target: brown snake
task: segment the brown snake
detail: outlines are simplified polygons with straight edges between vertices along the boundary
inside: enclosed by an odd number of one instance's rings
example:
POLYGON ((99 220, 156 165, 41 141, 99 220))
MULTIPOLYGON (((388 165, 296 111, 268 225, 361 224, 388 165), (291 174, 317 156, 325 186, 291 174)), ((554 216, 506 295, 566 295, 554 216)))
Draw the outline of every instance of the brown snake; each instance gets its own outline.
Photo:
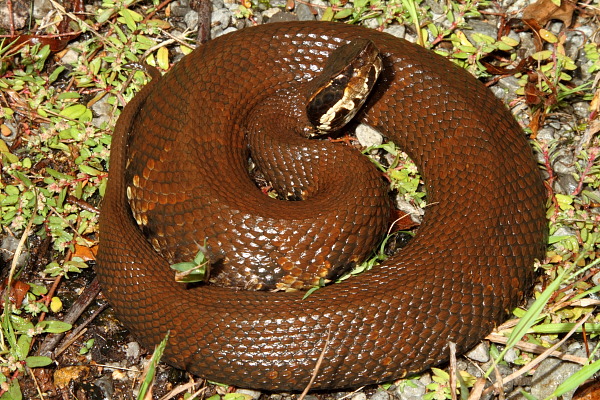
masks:
MULTIPOLYGON (((423 370, 448 359, 448 341, 457 343, 458 351, 465 351, 493 329, 531 286, 533 261, 544 254, 546 227, 543 182, 523 132, 502 104, 477 79, 433 53, 386 34, 344 24, 307 22, 262 25, 224 36, 202 46, 176 64, 169 73, 147 85, 124 109, 113 136, 109 182, 102 208, 97 273, 105 293, 121 321, 150 349, 170 331, 166 362, 209 379, 245 387, 275 390, 301 390, 308 382, 322 349, 326 350, 313 389, 345 388, 389 380, 423 370), (174 280, 168 262, 156 253, 132 216, 126 190, 137 182, 125 171, 132 158, 140 158, 140 176, 151 178, 154 201, 139 206, 150 211, 162 204, 172 204, 163 217, 182 227, 185 236, 169 238, 175 228, 147 227, 157 238, 186 242, 186 232, 204 224, 218 243, 243 242, 262 237, 256 230, 234 226, 236 216, 260 212, 270 216, 289 203, 306 208, 313 229, 287 227, 299 247, 307 235, 322 236, 336 220, 320 222, 311 219, 322 212, 310 202, 281 202, 260 194, 236 200, 249 192, 259 192, 247 173, 247 151, 242 139, 247 107, 259 107, 263 99, 294 81, 305 82, 318 74, 332 50, 357 37, 369 38, 381 52, 383 63, 381 75, 359 118, 404 149, 416 163, 426 183, 429 208, 415 238, 403 250, 363 275, 318 290, 302 301, 303 293, 236 291, 205 284, 190 291, 174 280)), ((339 183, 345 192, 352 192, 352 184, 339 183)))

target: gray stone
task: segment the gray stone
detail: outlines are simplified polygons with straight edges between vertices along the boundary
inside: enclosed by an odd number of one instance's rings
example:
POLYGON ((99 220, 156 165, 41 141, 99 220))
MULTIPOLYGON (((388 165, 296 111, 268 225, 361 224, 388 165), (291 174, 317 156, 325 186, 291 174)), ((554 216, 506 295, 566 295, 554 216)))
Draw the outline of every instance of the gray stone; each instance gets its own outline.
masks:
POLYGON ((280 11, 272 16, 269 20, 269 22, 284 22, 297 21, 298 19, 297 15, 287 12, 280 11))
POLYGON ((187 0, 178 0, 171 3, 171 15, 175 17, 184 17, 191 9, 189 5, 189 1, 187 0))
POLYGON ((355 394, 351 397, 351 400, 367 400, 367 396, 366 395, 364 392, 359 392, 355 394))
POLYGON ((36 19, 42 19, 48 16, 48 15, 53 9, 52 3, 48 0, 34 0, 33 9, 33 17, 36 19))
POLYGON ((261 396, 261 392, 259 391, 247 389, 237 389, 236 392, 237 393, 244 395, 250 396, 251 399, 256 400, 261 396))
POLYGON ((315 20, 315 16, 313 13, 312 8, 307 5, 302 3, 298 3, 296 7, 296 14, 298 18, 298 20, 303 21, 311 21, 315 20))
POLYGON ((391 395, 388 391, 380 390, 379 390, 372 395, 369 400, 390 400, 391 395))
POLYGON ((130 342, 125 346, 125 350, 126 356, 129 360, 138 360, 140 356, 141 352, 141 349, 139 343, 134 341, 135 342, 130 342))
POLYGON ((517 359, 518 357, 516 352, 514 348, 510 348, 505 354, 504 357, 504 361, 506 361, 508 363, 514 363, 517 359))
POLYGON ((232 18, 232 13, 228 9, 222 8, 223 9, 218 9, 213 12, 211 18, 211 26, 218 26, 224 30, 230 25, 232 18))
MULTIPOLYGON (((581 366, 573 363, 565 362, 555 358, 546 358, 539 366, 534 373, 532 379, 531 394, 539 399, 543 399, 551 395, 553 391, 569 377, 581 369, 581 366)), ((566 393, 562 396, 563 400, 570 400, 575 390, 573 391, 566 393)))
POLYGON ((578 188, 579 182, 575 179, 573 175, 569 174, 557 174, 558 176, 554 186, 554 190, 559 193, 568 195, 572 193, 578 188))
POLYGON ((227 34, 233 32, 237 31, 237 29, 233 27, 228 27, 228 28, 224 30, 217 34, 218 35, 213 36, 213 38, 227 34))
POLYGON ((199 17, 197 12, 193 10, 191 10, 185 14, 184 18, 184 22, 189 30, 196 30, 198 26, 199 17))
MULTIPOLYGON (((18 30, 24 28, 28 19, 29 15, 29 11, 28 2, 22 1, 13 1, 12 6, 12 17, 13 29, 18 30)), ((10 14, 5 0, 0 3, 0 28, 8 30, 10 29, 11 21, 10 14)))
POLYGON ((377 131, 369 126, 364 124, 357 125, 355 132, 356 136, 361 146, 366 147, 377 146, 383 144, 383 136, 377 131))
POLYGON ((497 37, 498 31, 497 26, 486 22, 475 20, 471 20, 468 25, 472 27, 472 30, 465 30, 463 31, 469 40, 474 46, 478 45, 479 41, 475 38, 473 36, 474 33, 484 34, 491 37, 495 39, 497 37))
POLYGON ((411 380, 410 382, 402 385, 396 389, 396 394, 400 400, 418 400, 422 399, 425 394, 426 390, 426 384, 419 380, 411 380))
POLYGON ((538 131, 537 138, 541 140, 553 140, 556 138, 555 131, 553 128, 549 127, 543 127, 538 131))
POLYGON ((92 105, 91 108, 95 116, 92 120, 93 125, 98 128, 102 128, 104 123, 108 123, 113 110, 113 106, 108 101, 108 96, 105 96, 99 100, 92 105))
POLYGON ((486 342, 482 342, 474 348, 472 350, 465 354, 465 356, 473 360, 480 362, 488 362, 490 358, 489 355, 489 344, 486 342))
POLYGON ((404 38, 406 33, 406 29, 405 26, 401 25, 392 25, 383 30, 387 33, 399 38, 404 38))
MULTIPOLYGON (((7 236, 2 240, 1 247, 2 251, 0 252, 2 256, 5 261, 12 259, 16 250, 20 239, 13 236, 7 236)), ((17 261, 17 268, 24 266, 28 258, 28 253, 26 245, 22 250, 17 261)))

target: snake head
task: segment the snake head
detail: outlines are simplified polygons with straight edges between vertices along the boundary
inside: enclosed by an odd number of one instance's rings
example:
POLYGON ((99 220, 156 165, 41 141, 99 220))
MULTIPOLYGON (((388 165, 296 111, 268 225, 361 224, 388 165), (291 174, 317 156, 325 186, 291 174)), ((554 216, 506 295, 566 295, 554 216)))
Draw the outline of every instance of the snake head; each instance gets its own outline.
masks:
POLYGON ((308 85, 307 114, 309 120, 316 128, 308 135, 312 137, 339 130, 353 118, 363 105, 374 86, 382 68, 382 62, 379 51, 372 41, 365 39, 355 39, 333 51, 320 75, 316 76, 308 85))

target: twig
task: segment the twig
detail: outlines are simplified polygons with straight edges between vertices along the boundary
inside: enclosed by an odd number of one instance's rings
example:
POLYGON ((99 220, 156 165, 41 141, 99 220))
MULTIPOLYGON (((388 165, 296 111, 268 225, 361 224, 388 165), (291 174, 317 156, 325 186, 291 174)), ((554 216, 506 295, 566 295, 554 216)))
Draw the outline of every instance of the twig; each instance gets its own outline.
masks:
POLYGON ((81 324, 66 337, 63 341, 64 343, 55 351, 54 356, 56 358, 61 354, 79 337, 87 330, 87 326, 103 311, 108 307, 108 303, 102 305, 96 310, 81 324))
POLYGON ((587 321, 592 314, 592 311, 583 318, 566 334, 564 338, 549 348, 529 363, 505 378, 499 380, 493 385, 486 389, 483 393, 484 395, 501 387, 505 384, 525 374, 535 367, 544 360, 552 355, 558 347, 562 345, 573 333, 587 321))
POLYGON ((327 349, 330 343, 331 328, 328 328, 328 331, 323 348, 317 361, 309 382, 297 400, 303 400, 309 391, 313 384, 317 376, 323 360, 327 349))
POLYGON ((457 386, 457 382, 456 376, 458 369, 457 370, 456 349, 456 343, 452 342, 448 342, 450 357, 449 380, 451 396, 452 400, 457 400, 456 392, 457 386))
MULTIPOLYGON (((89 286, 84 291, 70 309, 63 320, 65 323, 73 324, 100 292, 100 288, 98 280, 95 278, 89 286)), ((54 349, 66 334, 62 333, 60 334, 52 334, 47 336, 38 351, 38 355, 43 355, 51 357, 54 349)))
MULTIPOLYGON (((587 363, 587 358, 572 355, 557 351, 553 351, 551 356, 562 360, 577 363, 583 365, 587 363)), ((515 344, 515 347, 527 352, 538 354, 545 352, 548 348, 530 343, 520 341, 515 344)), ((508 339, 504 336, 497 334, 491 334, 486 337, 486 339, 492 342, 502 344, 506 344, 508 339)))
MULTIPOLYGON (((162 397, 161 396, 160 400, 169 400, 174 398, 179 394, 197 385, 202 384, 204 380, 200 379, 201 380, 197 382, 193 381, 187 383, 179 386, 173 389, 168 393, 162 397)), ((205 390, 207 389, 206 385, 199 390, 205 390)))

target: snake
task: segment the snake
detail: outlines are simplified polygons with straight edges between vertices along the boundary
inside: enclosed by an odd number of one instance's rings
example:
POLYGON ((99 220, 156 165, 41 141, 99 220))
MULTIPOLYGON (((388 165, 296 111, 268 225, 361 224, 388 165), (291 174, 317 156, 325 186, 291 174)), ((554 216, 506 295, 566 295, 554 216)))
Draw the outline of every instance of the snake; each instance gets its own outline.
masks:
MULTIPOLYGON (((402 378, 447 361, 451 342, 460 354, 470 349, 506 318, 507 313, 526 296, 534 281, 534 262, 544 256, 547 228, 544 184, 526 135, 505 106, 473 75, 432 51, 382 32, 348 24, 329 22, 284 22, 251 27, 210 40, 180 60, 163 76, 153 78, 124 108, 113 132, 108 182, 102 204, 96 272, 105 295, 120 321, 149 349, 169 335, 163 358, 169 364, 210 380, 243 387, 275 391, 297 391, 309 386, 316 390, 352 388, 402 378), (292 154, 283 157, 268 138, 265 151, 284 166, 265 166, 310 192, 312 183, 293 176, 306 157, 326 166, 320 173, 306 167, 320 189, 305 200, 287 201, 264 196, 249 172, 248 136, 292 123, 307 117, 299 107, 337 49, 360 39, 375 44, 381 60, 380 76, 353 121, 367 124, 408 153, 416 165, 426 186, 428 206, 421 225, 409 244, 363 274, 321 288, 307 296, 301 291, 242 290, 211 284, 186 285, 175 281, 170 266, 179 248, 207 249, 215 263, 236 262, 238 245, 247 260, 250 249, 290 250, 284 265, 299 266, 312 242, 324 246, 342 231, 351 231, 344 241, 357 246, 378 242, 354 233, 351 213, 373 225, 373 216, 371 198, 377 198, 382 176, 360 178, 353 160, 330 155, 324 140, 290 137, 292 154), (321 200, 320 193, 332 186, 343 197, 321 200), (289 237, 269 242, 273 230, 284 231, 289 237), (234 249, 233 255, 220 253, 215 244, 234 249), (297 217, 295 209, 308 213, 297 217), (167 225, 152 222, 154 216, 167 225)), ((324 264, 318 251, 305 264, 324 264)), ((275 133, 278 146, 286 147, 287 138, 275 133)), ((346 253, 346 245, 333 245, 333 253, 346 253)), ((335 143, 343 152, 360 153, 350 147, 335 143)), ((263 256, 256 256, 253 262, 260 266, 263 256)))

